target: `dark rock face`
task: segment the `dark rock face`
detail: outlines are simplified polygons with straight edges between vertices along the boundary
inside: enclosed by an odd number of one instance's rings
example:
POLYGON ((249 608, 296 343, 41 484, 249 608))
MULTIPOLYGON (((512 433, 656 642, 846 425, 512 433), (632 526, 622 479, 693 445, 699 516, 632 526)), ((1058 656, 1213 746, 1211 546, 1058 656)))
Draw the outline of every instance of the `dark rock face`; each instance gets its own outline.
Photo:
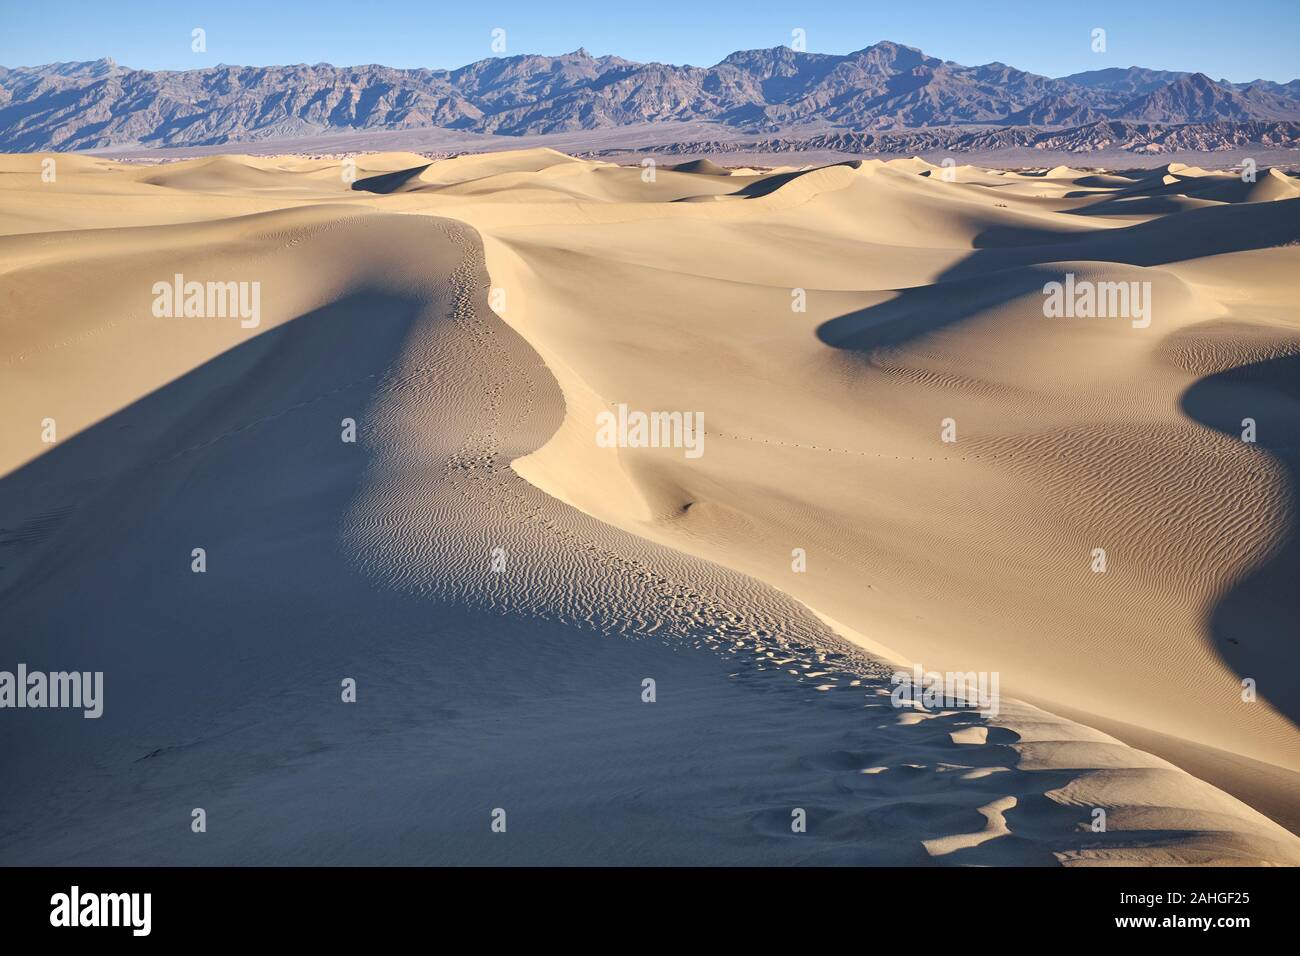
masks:
POLYGON ((950 153, 985 153, 1008 149, 1024 149, 1085 154, 1106 151, 1122 151, 1137 154, 1167 154, 1189 152, 1213 152, 1245 148, 1300 149, 1300 122, 1288 121, 1269 122, 1255 121, 1173 125, 1119 121, 1101 121, 1078 127, 1052 130, 1030 126, 960 127, 939 127, 868 132, 827 132, 802 136, 775 136, 737 140, 701 140, 662 144, 653 151, 669 155, 698 155, 744 151, 762 153, 793 153, 815 151, 868 154, 905 155, 942 151, 950 153))
POLYGON ((636 63, 612 56, 592 57, 584 49, 556 57, 526 55, 482 60, 455 70, 402 70, 376 65, 337 68, 328 64, 263 67, 222 66, 183 72, 132 71, 109 60, 0 69, 0 149, 11 151, 100 148, 115 145, 172 146, 218 145, 327 132, 440 128, 511 135, 555 133, 664 121, 711 121, 758 134, 805 136, 830 129, 853 134, 976 124, 1087 129, 1111 122, 1204 126, 1212 140, 1214 124, 1300 120, 1300 82, 1232 84, 1203 75, 1129 68, 1094 71, 1057 79, 1027 73, 998 62, 969 68, 896 43, 882 42, 845 56, 796 52, 786 47, 736 52, 711 68, 636 63))

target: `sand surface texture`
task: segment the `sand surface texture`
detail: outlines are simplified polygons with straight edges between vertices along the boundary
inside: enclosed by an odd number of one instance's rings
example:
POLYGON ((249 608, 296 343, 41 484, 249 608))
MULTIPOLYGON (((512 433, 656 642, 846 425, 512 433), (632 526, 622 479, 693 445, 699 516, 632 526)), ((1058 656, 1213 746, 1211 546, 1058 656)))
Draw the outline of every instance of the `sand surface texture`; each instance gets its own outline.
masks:
POLYGON ((1175 165, 1131 177, 1062 168, 1032 175, 900 160, 772 170, 615 167, 540 149, 432 162, 413 154, 362 155, 354 161, 221 157, 145 167, 77 156, 0 156, 0 670, 104 671, 104 716, 41 709, 0 710, 0 863, 404 863, 1293 864, 1300 862, 1296 514, 1300 437, 1300 187, 1265 169, 1254 182, 1175 165), (1000 710, 893 707, 891 672, 917 663, 927 670, 998 673, 1000 710), (703 413, 703 451, 599 446, 596 415, 618 407, 703 413), (155 316, 154 283, 185 280, 259 283, 258 318, 155 316), (1138 283, 1150 320, 1045 316, 1043 286, 1069 281, 1138 283), (191 832, 192 809, 207 811, 207 833, 191 832), (343 679, 357 681, 356 703, 340 701, 343 679))

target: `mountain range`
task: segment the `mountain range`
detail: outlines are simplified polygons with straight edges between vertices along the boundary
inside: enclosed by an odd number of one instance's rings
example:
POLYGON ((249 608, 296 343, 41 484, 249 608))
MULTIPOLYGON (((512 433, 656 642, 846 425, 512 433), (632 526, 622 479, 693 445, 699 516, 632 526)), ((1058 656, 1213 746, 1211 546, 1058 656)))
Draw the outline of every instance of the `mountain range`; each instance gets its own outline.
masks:
POLYGON ((1053 79, 996 63, 970 67, 932 57, 913 47, 883 41, 845 56, 800 52, 784 47, 736 52, 710 68, 634 62, 613 56, 594 57, 582 49, 560 56, 523 55, 480 60, 458 69, 399 69, 378 65, 339 67, 326 64, 254 67, 225 65, 186 71, 145 71, 120 66, 111 59, 0 69, 0 151, 73 150, 125 146, 166 147, 214 145, 349 131, 437 128, 504 135, 547 134, 670 121, 708 121, 761 136, 849 136, 940 127, 996 126, 1065 129, 1101 124, 1265 124, 1300 120, 1300 81, 1232 83, 1195 73, 1112 67, 1053 79))

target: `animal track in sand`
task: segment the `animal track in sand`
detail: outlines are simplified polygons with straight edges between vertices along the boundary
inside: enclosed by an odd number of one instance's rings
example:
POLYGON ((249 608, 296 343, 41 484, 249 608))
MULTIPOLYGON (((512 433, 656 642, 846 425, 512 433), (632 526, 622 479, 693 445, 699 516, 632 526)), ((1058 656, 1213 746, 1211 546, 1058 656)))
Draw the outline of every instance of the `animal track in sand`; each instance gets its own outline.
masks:
MULTIPOLYGON (((678 573, 658 565, 650 556, 634 552, 658 550, 571 511, 525 482, 508 466, 511 459, 532 449, 522 432, 536 414, 537 378, 520 358, 528 348, 494 316, 485 322, 475 304, 484 291, 482 249, 457 227, 444 224, 443 233, 463 250, 463 262, 450 274, 449 319, 457 340, 454 352, 463 371, 467 364, 480 400, 473 416, 456 424, 467 432, 443 464, 443 488, 456 496, 459 510, 501 527, 503 539, 528 534, 561 562, 576 557, 613 592, 632 592, 640 597, 624 605, 638 609, 624 620, 607 612, 597 595, 584 595, 570 609, 573 619, 631 637, 653 633, 662 639, 672 635, 692 646, 705 646, 746 659, 756 670, 783 669, 824 685, 885 671, 816 624, 801 625, 808 633, 793 637, 782 633, 779 621, 755 607, 741 609, 678 573), (857 663, 854 671, 832 672, 826 665, 857 663), (628 551, 615 545, 634 542, 628 551)), ((500 607, 539 605, 523 596, 511 597, 508 587, 487 587, 487 603, 500 607)), ((533 548, 508 548, 525 554, 533 548)), ((530 574, 524 585, 538 583, 530 574)), ((535 434, 538 444, 547 435, 535 434)))
MULTIPOLYGON (((672 851, 690 863, 730 843, 762 861, 1001 863, 1140 859, 1293 861, 1294 847, 1220 792, 1104 735, 1005 698, 996 719, 968 711, 896 709, 887 666, 850 646, 793 598, 727 567, 689 556, 690 538, 719 530, 714 559, 747 568, 744 516, 789 498, 734 468, 776 462, 775 481, 835 504, 825 539, 809 541, 824 592, 862 598, 865 613, 834 617, 889 644, 927 626, 972 661, 997 661, 993 640, 1026 624, 968 611, 924 582, 959 576, 965 538, 1008 541, 977 585, 1033 576, 1055 558, 1109 601, 1148 569, 1161 579, 1180 569, 1179 594, 1206 599, 1211 566, 1250 559, 1251 505, 1280 501, 1264 446, 1243 449, 1216 419, 1191 428, 1171 417, 1183 372, 1220 375, 1197 401, 1242 391, 1253 402, 1287 388, 1289 363, 1228 374, 1241 354, 1275 364, 1294 350, 1260 313, 1260 330, 1198 325, 1119 364, 1110 345, 1097 351, 1116 388, 1099 404, 1071 386, 1049 406, 1061 362, 1021 378, 1017 348, 954 324, 932 343, 847 364, 809 400, 835 402, 827 417, 728 399, 759 371, 764 387, 828 368, 823 347, 794 338, 785 321, 745 313, 747 279, 824 278, 837 290, 880 281, 831 272, 843 238, 871 271, 948 268, 1019 261, 1023 253, 965 241, 934 243, 930 227, 899 237, 936 253, 898 255, 856 226, 911 180, 837 173, 834 201, 788 217, 813 243, 740 219, 655 217, 653 249, 629 210, 567 224, 565 207, 530 208, 521 226, 496 199, 482 218, 495 282, 472 228, 419 213, 396 197, 298 207, 147 232, 105 258, 100 234, 60 238, 53 257, 77 260, 106 287, 118 257, 138 252, 162 275, 177 252, 302 283, 275 304, 299 318, 259 333, 47 455, 26 472, 32 504, 7 511, 0 552, 7 579, 33 584, 25 620, 74 647, 137 586, 152 586, 159 625, 186 619, 186 601, 202 597, 184 651, 163 630, 124 623, 124 646, 200 694, 220 686, 194 660, 269 678, 238 701, 223 697, 189 727, 192 695, 133 696, 143 734, 127 730, 115 751, 137 769, 116 778, 117 821, 138 833, 128 816, 168 773, 178 793, 233 766, 265 829, 266 808, 353 777, 375 779, 386 804, 478 806, 502 781, 533 786, 526 801, 585 842, 596 838, 584 802, 624 810, 657 841, 678 822, 708 818, 672 851), (665 500, 691 518, 653 533, 682 552, 638 537, 635 517, 607 525, 522 479, 511 463, 556 441, 530 462, 540 482, 570 476, 561 387, 539 356, 553 355, 597 395, 615 374, 718 411, 717 453, 665 500), (1091 577, 1084 558, 1096 515, 1142 544, 1202 540, 1217 553, 1135 561, 1111 533, 1109 577, 1091 577), (320 706, 336 674, 372 665, 359 709, 320 706), (509 286, 511 305, 530 305, 519 334, 486 308, 489 285, 509 286), (1005 536, 963 533, 962 513, 1022 516, 1005 536), (189 539, 217 548, 213 576, 192 579, 183 562, 189 539), (99 600, 57 618, 48 597, 70 580, 99 600), (1172 497, 1171 475, 1204 464, 1199 496, 1172 497), (941 445, 938 418, 951 399, 962 426, 962 445, 941 445), (641 707, 635 690, 643 672, 659 678, 660 707, 641 707), (1035 409, 1004 436, 988 424, 1016 406, 1035 409), (339 443, 340 417, 356 418, 358 443, 339 443), (1089 832, 1094 807, 1108 810, 1110 833, 1089 832), (676 348, 684 314, 699 344, 676 348), (808 811, 807 833, 790 830, 794 807, 808 811), (691 388, 713 375, 726 396, 691 388), (840 232, 819 239, 832 205, 840 232), (722 240, 692 250, 686 232, 722 240), (920 561, 892 544, 913 537, 920 561), (947 498, 945 479, 973 485, 947 498), (214 761, 213 732, 230 734, 214 761)), ((14 349, 44 350, 71 375, 79 336, 121 365, 136 330, 42 323, 14 349)), ((383 811, 360 784, 348 800, 304 799, 304 805, 363 810, 356 845, 371 854, 383 811)), ((68 802, 29 852, 86 853, 84 836, 56 832, 77 806, 68 802)), ((1078 618, 1047 600, 1029 635, 1078 618)), ((607 847, 625 853, 641 836, 606 819, 607 847)), ((447 852, 459 823, 429 834, 417 852, 447 852)), ((996 608, 1037 607, 1033 593, 1006 589, 996 608)), ((1274 450, 1295 440, 1272 420, 1262 431, 1274 450)), ((482 211, 469 194, 427 211, 482 211)), ((750 203, 745 215, 767 224, 777 203, 750 203)), ((814 509, 790 509, 794 524, 817 531, 814 509)), ((405 821, 387 854, 409 860, 405 821)), ((1038 326, 1016 326, 1018 344, 1033 344, 1038 326)), ((644 462, 628 462, 631 485, 645 483, 644 462)), ((65 748, 65 781, 83 764, 65 748)), ((159 381, 178 372, 162 349, 159 381)))
POLYGON ((986 458, 990 460, 1015 459, 1014 453, 993 454, 969 453, 965 455, 925 456, 892 455, 887 453, 838 448, 731 433, 706 431, 706 435, 727 439, 834 454, 901 461, 936 461, 977 460, 986 458))

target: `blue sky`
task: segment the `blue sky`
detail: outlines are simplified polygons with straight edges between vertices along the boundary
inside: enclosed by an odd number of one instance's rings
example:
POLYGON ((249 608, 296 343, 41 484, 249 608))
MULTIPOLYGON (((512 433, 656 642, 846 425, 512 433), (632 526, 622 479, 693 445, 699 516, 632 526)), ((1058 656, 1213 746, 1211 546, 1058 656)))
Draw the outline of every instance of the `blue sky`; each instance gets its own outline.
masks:
POLYGON ((200 3, 170 0, 28 2, 0 0, 0 64, 11 66, 110 56, 128 66, 153 69, 186 69, 225 63, 258 65, 327 62, 342 65, 378 63, 402 67, 454 67, 491 55, 491 29, 506 29, 506 54, 567 52, 583 46, 595 55, 613 53, 630 59, 711 65, 732 51, 788 44, 794 27, 805 29, 810 52, 847 53, 886 38, 917 47, 932 55, 972 65, 998 60, 1029 71, 1055 76, 1110 66, 1194 70, 1235 81, 1263 78, 1284 81, 1300 76, 1300 0, 1125 2, 954 0, 903 3, 868 0, 753 2, 650 0, 529 0, 525 2, 370 0, 295 2, 234 0, 200 3), (1091 31, 1098 26, 1106 30, 1107 52, 1091 52, 1091 31), (207 53, 191 52, 192 28, 207 30, 207 53))

